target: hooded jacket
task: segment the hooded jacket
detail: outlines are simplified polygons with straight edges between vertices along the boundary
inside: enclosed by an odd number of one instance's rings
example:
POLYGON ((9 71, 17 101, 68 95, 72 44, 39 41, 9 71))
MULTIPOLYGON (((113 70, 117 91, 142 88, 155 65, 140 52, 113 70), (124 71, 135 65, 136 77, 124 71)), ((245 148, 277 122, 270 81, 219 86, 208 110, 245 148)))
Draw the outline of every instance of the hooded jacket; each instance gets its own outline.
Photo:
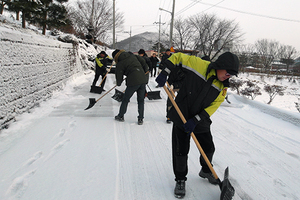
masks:
MULTIPOLYGON (((200 127, 209 129, 211 122, 210 117, 219 107, 224 100, 226 96, 228 86, 224 86, 223 82, 219 81, 217 78, 216 69, 222 69, 229 68, 235 70, 236 66, 226 64, 222 66, 225 63, 217 61, 218 65, 212 64, 208 61, 203 60, 199 57, 191 56, 181 53, 175 53, 165 62, 166 68, 161 72, 167 75, 177 66, 181 64, 183 69, 185 70, 185 77, 179 92, 175 100, 177 104, 184 116, 187 120, 193 118, 196 123, 201 126, 196 126, 196 129, 200 127)), ((181 120, 174 107, 168 112, 168 117, 178 126, 183 124, 181 120)), ((227 55, 231 57, 231 53, 227 55)))
MULTIPOLYGON (((147 83, 147 75, 145 75, 145 72, 142 65, 138 59, 134 54, 120 50, 114 55, 114 59, 117 64, 116 65, 116 70, 115 74, 118 87, 122 84, 124 74, 126 77, 126 85, 129 86, 134 86, 147 83)), ((142 58, 140 59, 144 61, 142 58)))
POLYGON ((112 59, 105 53, 104 55, 106 56, 102 58, 100 55, 100 52, 95 59, 95 72, 98 74, 105 74, 106 72, 107 64, 112 62, 112 59))

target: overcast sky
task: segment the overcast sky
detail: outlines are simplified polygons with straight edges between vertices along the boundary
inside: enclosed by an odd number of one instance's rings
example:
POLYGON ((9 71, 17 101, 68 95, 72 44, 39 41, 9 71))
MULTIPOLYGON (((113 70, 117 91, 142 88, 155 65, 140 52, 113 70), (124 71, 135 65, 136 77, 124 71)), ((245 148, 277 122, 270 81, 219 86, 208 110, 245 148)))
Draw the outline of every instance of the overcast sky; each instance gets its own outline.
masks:
MULTIPOLYGON (((279 0, 225 0, 204 0, 200 1, 192 0, 175 0, 175 19, 178 17, 186 18, 197 13, 213 13, 222 19, 235 20, 235 22, 239 23, 241 30, 245 33, 244 38, 244 43, 254 44, 256 40, 265 38, 275 40, 282 44, 294 46, 300 52, 300 11, 299 13, 300 4, 300 0, 289 0, 285 1, 279 0)), ((172 11, 173 0, 115 0, 117 10, 124 13, 125 22, 124 30, 129 32, 131 26, 132 36, 145 31, 158 31, 158 25, 152 24, 159 21, 159 15, 161 15, 161 23, 170 24, 171 14, 165 11, 160 11, 159 7, 169 11, 172 11)), ((117 33, 117 40, 119 41, 129 36, 129 33, 117 33)), ((169 26, 163 26, 162 29, 169 33, 169 26)))
MULTIPOLYGON (((235 20, 239 25, 244 34, 244 44, 254 44, 257 39, 268 39, 275 40, 282 44, 294 46, 300 53, 300 11, 299 13, 300 4, 300 0, 287 0, 285 1, 279 0, 202 0, 175 0, 175 19, 179 17, 184 18, 199 13, 215 14, 222 19, 235 20)), ((124 31, 131 31, 132 36, 147 31, 154 32, 158 32, 159 28, 154 23, 159 21, 159 17, 161 14, 161 22, 166 24, 162 28, 162 30, 169 34, 171 27, 166 25, 170 24, 171 14, 165 11, 160 11, 159 8, 162 8, 171 12, 172 10, 173 0, 115 0, 117 10, 123 12, 125 21, 124 27, 124 31)), ((130 36, 129 33, 117 33, 116 40, 120 41, 130 36)), ((77 0, 69 0, 73 1, 77 0)))

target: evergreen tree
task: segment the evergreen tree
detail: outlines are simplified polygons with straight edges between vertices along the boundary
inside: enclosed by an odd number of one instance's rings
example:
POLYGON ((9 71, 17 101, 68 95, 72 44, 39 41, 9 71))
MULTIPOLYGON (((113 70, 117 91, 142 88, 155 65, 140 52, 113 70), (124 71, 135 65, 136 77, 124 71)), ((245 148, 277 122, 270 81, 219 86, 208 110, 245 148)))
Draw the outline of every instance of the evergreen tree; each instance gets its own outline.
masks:
POLYGON ((9 1, 6 1, 8 8, 9 11, 12 11, 17 13, 17 15, 20 11, 22 14, 22 27, 25 28, 26 26, 26 20, 29 21, 31 20, 32 16, 33 13, 37 11, 36 10, 38 7, 38 1, 36 0, 13 0, 9 1))
POLYGON ((40 0, 39 3, 37 11, 34 13, 34 17, 30 20, 32 21, 30 22, 37 23, 42 26, 43 29, 42 32, 45 36, 47 27, 49 28, 54 27, 58 27, 69 24, 70 23, 67 16, 67 11, 64 5, 62 4, 68 2, 68 0, 40 0))

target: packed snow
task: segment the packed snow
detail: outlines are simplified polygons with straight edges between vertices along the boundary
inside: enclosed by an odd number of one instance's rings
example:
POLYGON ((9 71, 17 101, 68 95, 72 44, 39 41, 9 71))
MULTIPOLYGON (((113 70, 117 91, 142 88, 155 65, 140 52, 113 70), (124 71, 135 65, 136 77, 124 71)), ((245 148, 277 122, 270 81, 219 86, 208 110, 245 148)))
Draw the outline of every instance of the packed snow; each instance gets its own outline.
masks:
MULTIPOLYGON (((171 133, 172 125, 165 122, 165 108, 167 96, 161 88, 155 88, 156 84, 154 78, 150 78, 149 86, 154 91, 160 90, 161 100, 145 100, 145 117, 143 125, 137 125, 137 104, 135 94, 132 98, 125 116, 125 122, 118 122, 113 119, 118 112, 120 103, 111 98, 115 90, 110 91, 89 110, 83 110, 89 105, 89 98, 99 98, 103 95, 89 93, 90 85, 95 75, 91 72, 86 72, 73 79, 68 81, 63 90, 54 93, 53 97, 31 112, 17 117, 17 121, 0 134, 0 199, 20 199, 24 200, 55 199, 67 200, 82 199, 175 199, 173 192, 175 184, 171 161, 171 133)), ((212 117, 212 131, 216 147, 216 151, 213 162, 214 168, 222 181, 224 170, 229 165, 230 175, 230 180, 236 191, 234 199, 300 199, 300 193, 298 189, 300 185, 300 150, 299 121, 300 117, 293 112, 282 110, 283 113, 290 114, 295 121, 286 118, 273 116, 268 113, 274 110, 280 110, 259 102, 253 104, 251 100, 233 94, 229 95, 230 104, 225 101, 212 117), (267 111, 261 108, 268 107, 267 111)), ((192 144, 189 156, 189 173, 186 185, 187 193, 185 199, 219 199, 220 193, 219 187, 210 184, 198 176, 200 168, 199 161, 199 152, 191 139, 192 144)), ((105 87, 107 91, 115 85, 115 76, 109 73, 105 87)), ((122 90, 126 87, 123 85, 117 89, 122 90)))

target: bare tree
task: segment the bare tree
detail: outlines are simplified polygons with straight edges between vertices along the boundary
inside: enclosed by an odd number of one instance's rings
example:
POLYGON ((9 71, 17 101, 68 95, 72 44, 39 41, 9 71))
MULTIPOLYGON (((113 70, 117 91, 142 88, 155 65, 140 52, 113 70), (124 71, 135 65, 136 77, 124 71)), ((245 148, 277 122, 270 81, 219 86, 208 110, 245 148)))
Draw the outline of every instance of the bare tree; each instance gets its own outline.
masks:
POLYGON ((263 71, 265 72, 266 70, 269 74, 270 72, 271 64, 278 55, 279 51, 279 43, 276 41, 265 39, 260 39, 262 40, 257 40, 255 44, 255 47, 259 56, 260 56, 260 61, 263 66, 263 71))
MULTIPOLYGON (((71 7, 69 13, 70 13, 70 17, 73 23, 74 29, 75 27, 76 32, 82 35, 91 34, 92 37, 103 42, 107 40, 109 36, 107 32, 113 29, 113 9, 111 1, 107 0, 86 0, 84 1, 77 1, 75 7, 71 7)), ((124 18, 122 13, 116 11, 116 21, 115 19, 116 28, 121 28, 124 22, 124 18)))
POLYGON ((175 30, 173 38, 174 46, 175 46, 179 49, 183 50, 187 48, 189 48, 190 42, 193 35, 192 32, 192 28, 187 19, 185 19, 179 18, 175 20, 174 27, 175 30))
POLYGON ((255 49, 254 49, 253 45, 249 44, 245 45, 234 45, 232 49, 232 53, 233 52, 239 57, 240 67, 243 72, 245 72, 245 68, 249 65, 252 65, 252 60, 255 49))
POLYGON ((230 50, 234 43, 239 43, 243 34, 240 33, 240 29, 238 23, 235 23, 234 20, 219 19, 216 15, 212 14, 197 14, 197 15, 190 17, 190 21, 191 25, 195 28, 194 39, 195 43, 194 47, 202 52, 203 54, 208 56, 213 59, 222 51, 230 50))
POLYGON ((281 45, 279 49, 279 57, 281 60, 281 62, 286 64, 287 66, 287 73, 289 70, 289 66, 293 64, 294 64, 294 60, 297 56, 297 51, 294 47, 287 45, 281 45))

